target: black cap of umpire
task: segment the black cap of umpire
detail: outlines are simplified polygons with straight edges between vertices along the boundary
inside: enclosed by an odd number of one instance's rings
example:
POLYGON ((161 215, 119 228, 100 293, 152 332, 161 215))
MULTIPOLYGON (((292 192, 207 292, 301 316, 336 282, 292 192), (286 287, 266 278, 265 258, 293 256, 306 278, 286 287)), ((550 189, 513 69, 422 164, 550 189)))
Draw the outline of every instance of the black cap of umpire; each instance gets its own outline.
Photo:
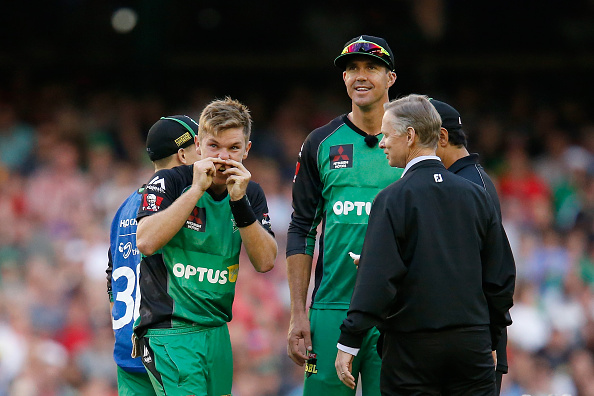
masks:
POLYGON ((453 107, 444 102, 431 98, 430 101, 439 114, 442 120, 442 127, 448 131, 449 141, 453 146, 467 146, 467 138, 465 133, 462 128, 461 114, 453 107))
POLYGON ((184 115, 175 115, 173 116, 163 117, 154 124, 149 130, 146 141, 146 149, 151 160, 154 161, 164 158, 176 153, 181 148, 185 148, 194 143, 194 138, 198 132, 198 123, 188 116, 184 115))

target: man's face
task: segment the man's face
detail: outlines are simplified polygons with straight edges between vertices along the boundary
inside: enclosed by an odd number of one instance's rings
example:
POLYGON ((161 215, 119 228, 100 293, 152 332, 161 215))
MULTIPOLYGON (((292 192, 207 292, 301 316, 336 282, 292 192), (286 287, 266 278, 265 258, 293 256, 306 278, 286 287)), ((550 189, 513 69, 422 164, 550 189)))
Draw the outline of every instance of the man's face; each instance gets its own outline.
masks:
MULTIPOLYGON (((216 136, 208 134, 203 137, 199 144, 200 157, 203 159, 208 158, 218 158, 226 160, 229 159, 241 162, 246 158, 251 147, 251 141, 246 144, 243 129, 239 128, 232 128, 222 131, 216 136)), ((226 169, 224 165, 216 164, 217 171, 212 184, 225 184, 227 176, 220 173, 226 169)))
POLYGON ((369 107, 379 102, 382 103, 388 99, 388 90, 393 84, 396 78, 395 73, 387 71, 387 68, 381 65, 381 63, 368 56, 352 56, 352 59, 347 62, 345 71, 343 73, 343 78, 349 96, 355 105, 362 108, 369 107))
POLYGON ((408 143, 408 134, 406 133, 400 134, 393 126, 394 117, 389 113, 385 113, 382 120, 381 130, 383 135, 378 147, 383 149, 386 156, 391 167, 395 167, 404 168, 406 165, 406 160, 409 152, 408 143))

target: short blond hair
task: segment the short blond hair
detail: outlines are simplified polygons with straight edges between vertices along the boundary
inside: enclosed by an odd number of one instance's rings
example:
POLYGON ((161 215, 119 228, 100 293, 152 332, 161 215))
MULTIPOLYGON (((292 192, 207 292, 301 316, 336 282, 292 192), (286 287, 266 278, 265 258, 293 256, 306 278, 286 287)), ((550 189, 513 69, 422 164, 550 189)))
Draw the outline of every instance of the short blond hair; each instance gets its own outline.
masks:
POLYGON ((198 137, 200 141, 207 135, 217 136, 222 131, 232 128, 242 128, 246 143, 250 140, 252 121, 248 107, 240 102, 227 96, 223 99, 214 100, 205 107, 202 112, 199 119, 198 137))

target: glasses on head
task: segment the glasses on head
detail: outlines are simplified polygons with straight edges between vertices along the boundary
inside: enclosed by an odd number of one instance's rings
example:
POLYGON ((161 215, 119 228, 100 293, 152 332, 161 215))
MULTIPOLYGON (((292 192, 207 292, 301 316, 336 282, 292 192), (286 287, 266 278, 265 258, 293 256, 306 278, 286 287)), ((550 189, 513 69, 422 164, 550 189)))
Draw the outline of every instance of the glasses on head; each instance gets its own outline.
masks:
POLYGON ((360 52, 377 56, 381 58, 390 58, 389 52, 381 46, 371 42, 362 40, 359 40, 345 47, 340 55, 358 53, 360 52))

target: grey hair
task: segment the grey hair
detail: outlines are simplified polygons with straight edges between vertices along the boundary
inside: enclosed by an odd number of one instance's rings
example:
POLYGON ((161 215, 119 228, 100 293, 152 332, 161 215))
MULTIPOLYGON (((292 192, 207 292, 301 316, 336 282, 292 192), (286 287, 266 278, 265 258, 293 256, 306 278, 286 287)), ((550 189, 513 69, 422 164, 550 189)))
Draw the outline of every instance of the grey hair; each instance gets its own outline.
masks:
POLYGON ((426 95, 411 94, 384 104, 385 112, 392 115, 392 127, 400 134, 406 133, 408 127, 412 127, 419 138, 419 144, 424 147, 435 149, 438 143, 442 121, 439 114, 426 95))

